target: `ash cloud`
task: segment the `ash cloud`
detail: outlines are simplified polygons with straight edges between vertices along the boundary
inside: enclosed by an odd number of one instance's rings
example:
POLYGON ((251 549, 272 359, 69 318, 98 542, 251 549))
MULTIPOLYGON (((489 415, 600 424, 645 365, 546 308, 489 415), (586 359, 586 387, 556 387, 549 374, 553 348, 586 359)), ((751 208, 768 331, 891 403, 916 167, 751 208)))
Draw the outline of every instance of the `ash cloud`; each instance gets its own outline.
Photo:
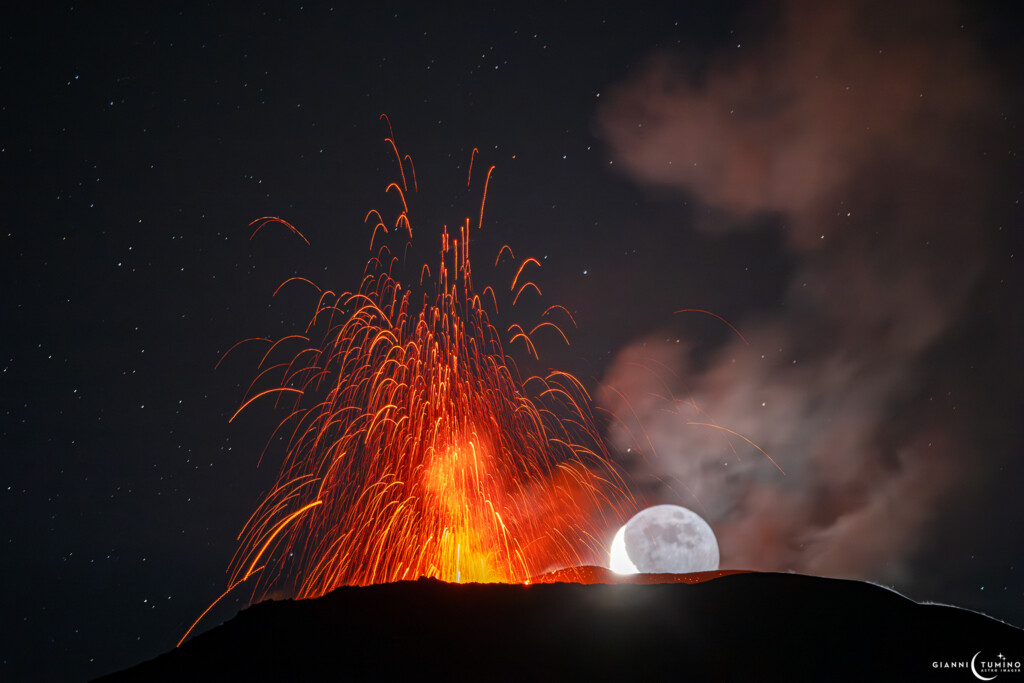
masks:
POLYGON ((737 323, 751 344, 735 338, 707 363, 696 365, 686 345, 658 335, 637 341, 622 351, 603 377, 598 403, 617 417, 609 426, 609 439, 652 502, 679 501, 704 512, 720 537, 723 567, 788 570, 891 582, 909 581, 913 556, 929 543, 930 524, 947 493, 987 456, 975 451, 942 389, 941 345, 961 319, 989 259, 991 160, 986 157, 991 115, 998 109, 996 80, 962 27, 954 9, 938 3, 788 3, 761 44, 724 52, 705 68, 692 69, 670 52, 654 55, 641 73, 616 87, 599 114, 599 126, 619 165, 639 184, 674 189, 718 211, 703 231, 748 230, 754 216, 771 216, 781 227, 796 264, 782 307, 737 323), (786 476, 736 434, 742 434, 776 460, 786 476))

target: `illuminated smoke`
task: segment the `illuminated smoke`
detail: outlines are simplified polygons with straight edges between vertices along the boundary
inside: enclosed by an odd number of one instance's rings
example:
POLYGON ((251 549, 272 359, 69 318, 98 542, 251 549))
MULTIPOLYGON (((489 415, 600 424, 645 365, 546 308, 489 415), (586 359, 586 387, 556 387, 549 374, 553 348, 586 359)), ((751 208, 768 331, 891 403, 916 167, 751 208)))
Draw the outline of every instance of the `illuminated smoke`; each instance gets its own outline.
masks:
POLYGON ((598 402, 620 418, 608 428, 613 447, 651 498, 691 505, 707 515, 722 543, 722 567, 804 571, 889 581, 905 580, 912 559, 950 488, 985 456, 972 448, 940 385, 939 348, 956 324, 985 266, 991 230, 989 186, 994 169, 985 142, 997 108, 994 78, 962 31, 956 13, 937 4, 785 3, 769 38, 755 45, 732 46, 705 69, 692 69, 667 51, 653 56, 643 70, 613 90, 600 113, 600 126, 619 166, 640 184, 676 190, 720 211, 698 227, 706 231, 745 230, 768 219, 782 229, 795 265, 782 306, 750 320, 734 320, 751 345, 737 338, 697 366, 686 346, 657 335, 634 342, 607 368, 598 402), (725 427, 753 441, 778 461, 786 476, 743 440, 706 424, 725 427))

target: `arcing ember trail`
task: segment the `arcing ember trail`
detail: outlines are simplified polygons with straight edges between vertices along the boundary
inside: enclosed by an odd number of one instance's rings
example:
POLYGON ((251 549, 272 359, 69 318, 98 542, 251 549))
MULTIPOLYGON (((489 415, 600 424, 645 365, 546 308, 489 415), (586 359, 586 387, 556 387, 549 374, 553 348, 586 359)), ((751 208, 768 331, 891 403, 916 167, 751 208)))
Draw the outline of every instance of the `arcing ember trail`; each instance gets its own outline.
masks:
MULTIPOLYGON (((288 411, 273 434, 290 434, 278 481, 243 528, 227 592, 250 582, 253 602, 273 591, 312 599, 343 585, 362 585, 428 577, 451 582, 521 582, 544 571, 593 562, 605 554, 604 532, 622 519, 619 503, 629 495, 597 432, 586 390, 573 375, 557 371, 523 380, 504 347, 502 336, 536 356, 531 334, 548 327, 564 337, 556 321, 572 321, 564 307, 552 305, 531 329, 513 323, 502 334, 491 321, 499 300, 491 286, 475 291, 470 258, 471 232, 480 229, 492 167, 487 171, 476 225, 467 217, 455 232, 441 231, 441 263, 433 270, 424 263, 412 288, 397 276, 413 232, 407 201, 407 168, 417 191, 412 159, 400 155, 392 133, 386 140, 398 162, 402 180, 386 187, 401 200, 397 218, 387 225, 377 210, 367 213, 373 253, 357 291, 338 294, 323 289, 305 333, 271 340, 240 411, 255 401, 273 401, 288 411)), ((514 302, 526 291, 539 290, 523 273, 539 263, 529 257, 516 265, 509 292, 514 302)), ((281 219, 269 218, 254 222, 257 230, 273 222, 299 231, 281 219)), ((497 258, 513 255, 506 245, 497 258)))

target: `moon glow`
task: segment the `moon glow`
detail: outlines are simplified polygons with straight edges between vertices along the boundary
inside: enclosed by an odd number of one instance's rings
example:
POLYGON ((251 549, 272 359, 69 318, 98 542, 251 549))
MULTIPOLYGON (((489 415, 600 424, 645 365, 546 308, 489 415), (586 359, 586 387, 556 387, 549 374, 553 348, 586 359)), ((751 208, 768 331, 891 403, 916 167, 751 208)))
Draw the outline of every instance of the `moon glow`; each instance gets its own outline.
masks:
POLYGON ((623 525, 615 535, 611 545, 610 551, 609 566, 611 570, 619 574, 633 574, 638 573, 638 569, 630 559, 626 551, 624 540, 626 525, 623 525))
POLYGON ((719 566, 719 548, 714 533, 705 520, 689 509, 673 505, 659 505, 642 510, 627 522, 615 535, 610 550, 610 568, 619 574, 641 573, 686 573, 717 570, 719 566))

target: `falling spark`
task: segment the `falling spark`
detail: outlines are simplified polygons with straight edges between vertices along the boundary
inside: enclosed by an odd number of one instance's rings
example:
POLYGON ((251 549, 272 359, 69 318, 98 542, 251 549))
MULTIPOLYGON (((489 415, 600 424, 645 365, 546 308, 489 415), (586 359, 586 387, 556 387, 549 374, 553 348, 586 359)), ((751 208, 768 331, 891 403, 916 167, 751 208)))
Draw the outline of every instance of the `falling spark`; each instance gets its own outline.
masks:
MULTIPOLYGON (((257 367, 257 375, 232 420, 254 403, 272 401, 287 412, 271 436, 289 435, 278 481, 244 526, 231 567, 228 592, 253 579, 253 601, 277 591, 311 599, 344 585, 362 585, 428 577, 455 582, 521 582, 547 571, 597 561, 605 554, 604 530, 622 520, 629 494, 597 431, 586 390, 574 376, 558 371, 522 380, 505 346, 521 340, 528 355, 538 357, 532 334, 548 326, 569 343, 559 324, 547 318, 529 330, 515 323, 507 328, 507 342, 490 319, 498 314, 494 289, 474 290, 469 246, 472 232, 480 229, 493 165, 485 173, 476 225, 467 216, 455 231, 441 230, 441 261, 434 272, 426 263, 417 272, 419 290, 407 286, 395 272, 401 267, 387 244, 412 241, 406 165, 416 186, 411 157, 402 157, 388 121, 387 144, 397 160, 401 178, 384 189, 400 205, 396 219, 387 224, 378 210, 366 214, 372 253, 357 291, 336 294, 302 278, 290 278, 316 287, 320 297, 304 334, 274 339, 257 367), (372 249, 380 237, 392 241, 372 249)), ((525 268, 541 266, 535 258, 519 261, 511 286, 515 301, 527 287, 541 293, 537 284, 523 280, 525 268)), ((254 220, 255 232, 277 222, 305 240, 295 227, 277 217, 254 220)), ((551 305, 542 317, 563 317, 575 324, 566 308, 551 305)))

